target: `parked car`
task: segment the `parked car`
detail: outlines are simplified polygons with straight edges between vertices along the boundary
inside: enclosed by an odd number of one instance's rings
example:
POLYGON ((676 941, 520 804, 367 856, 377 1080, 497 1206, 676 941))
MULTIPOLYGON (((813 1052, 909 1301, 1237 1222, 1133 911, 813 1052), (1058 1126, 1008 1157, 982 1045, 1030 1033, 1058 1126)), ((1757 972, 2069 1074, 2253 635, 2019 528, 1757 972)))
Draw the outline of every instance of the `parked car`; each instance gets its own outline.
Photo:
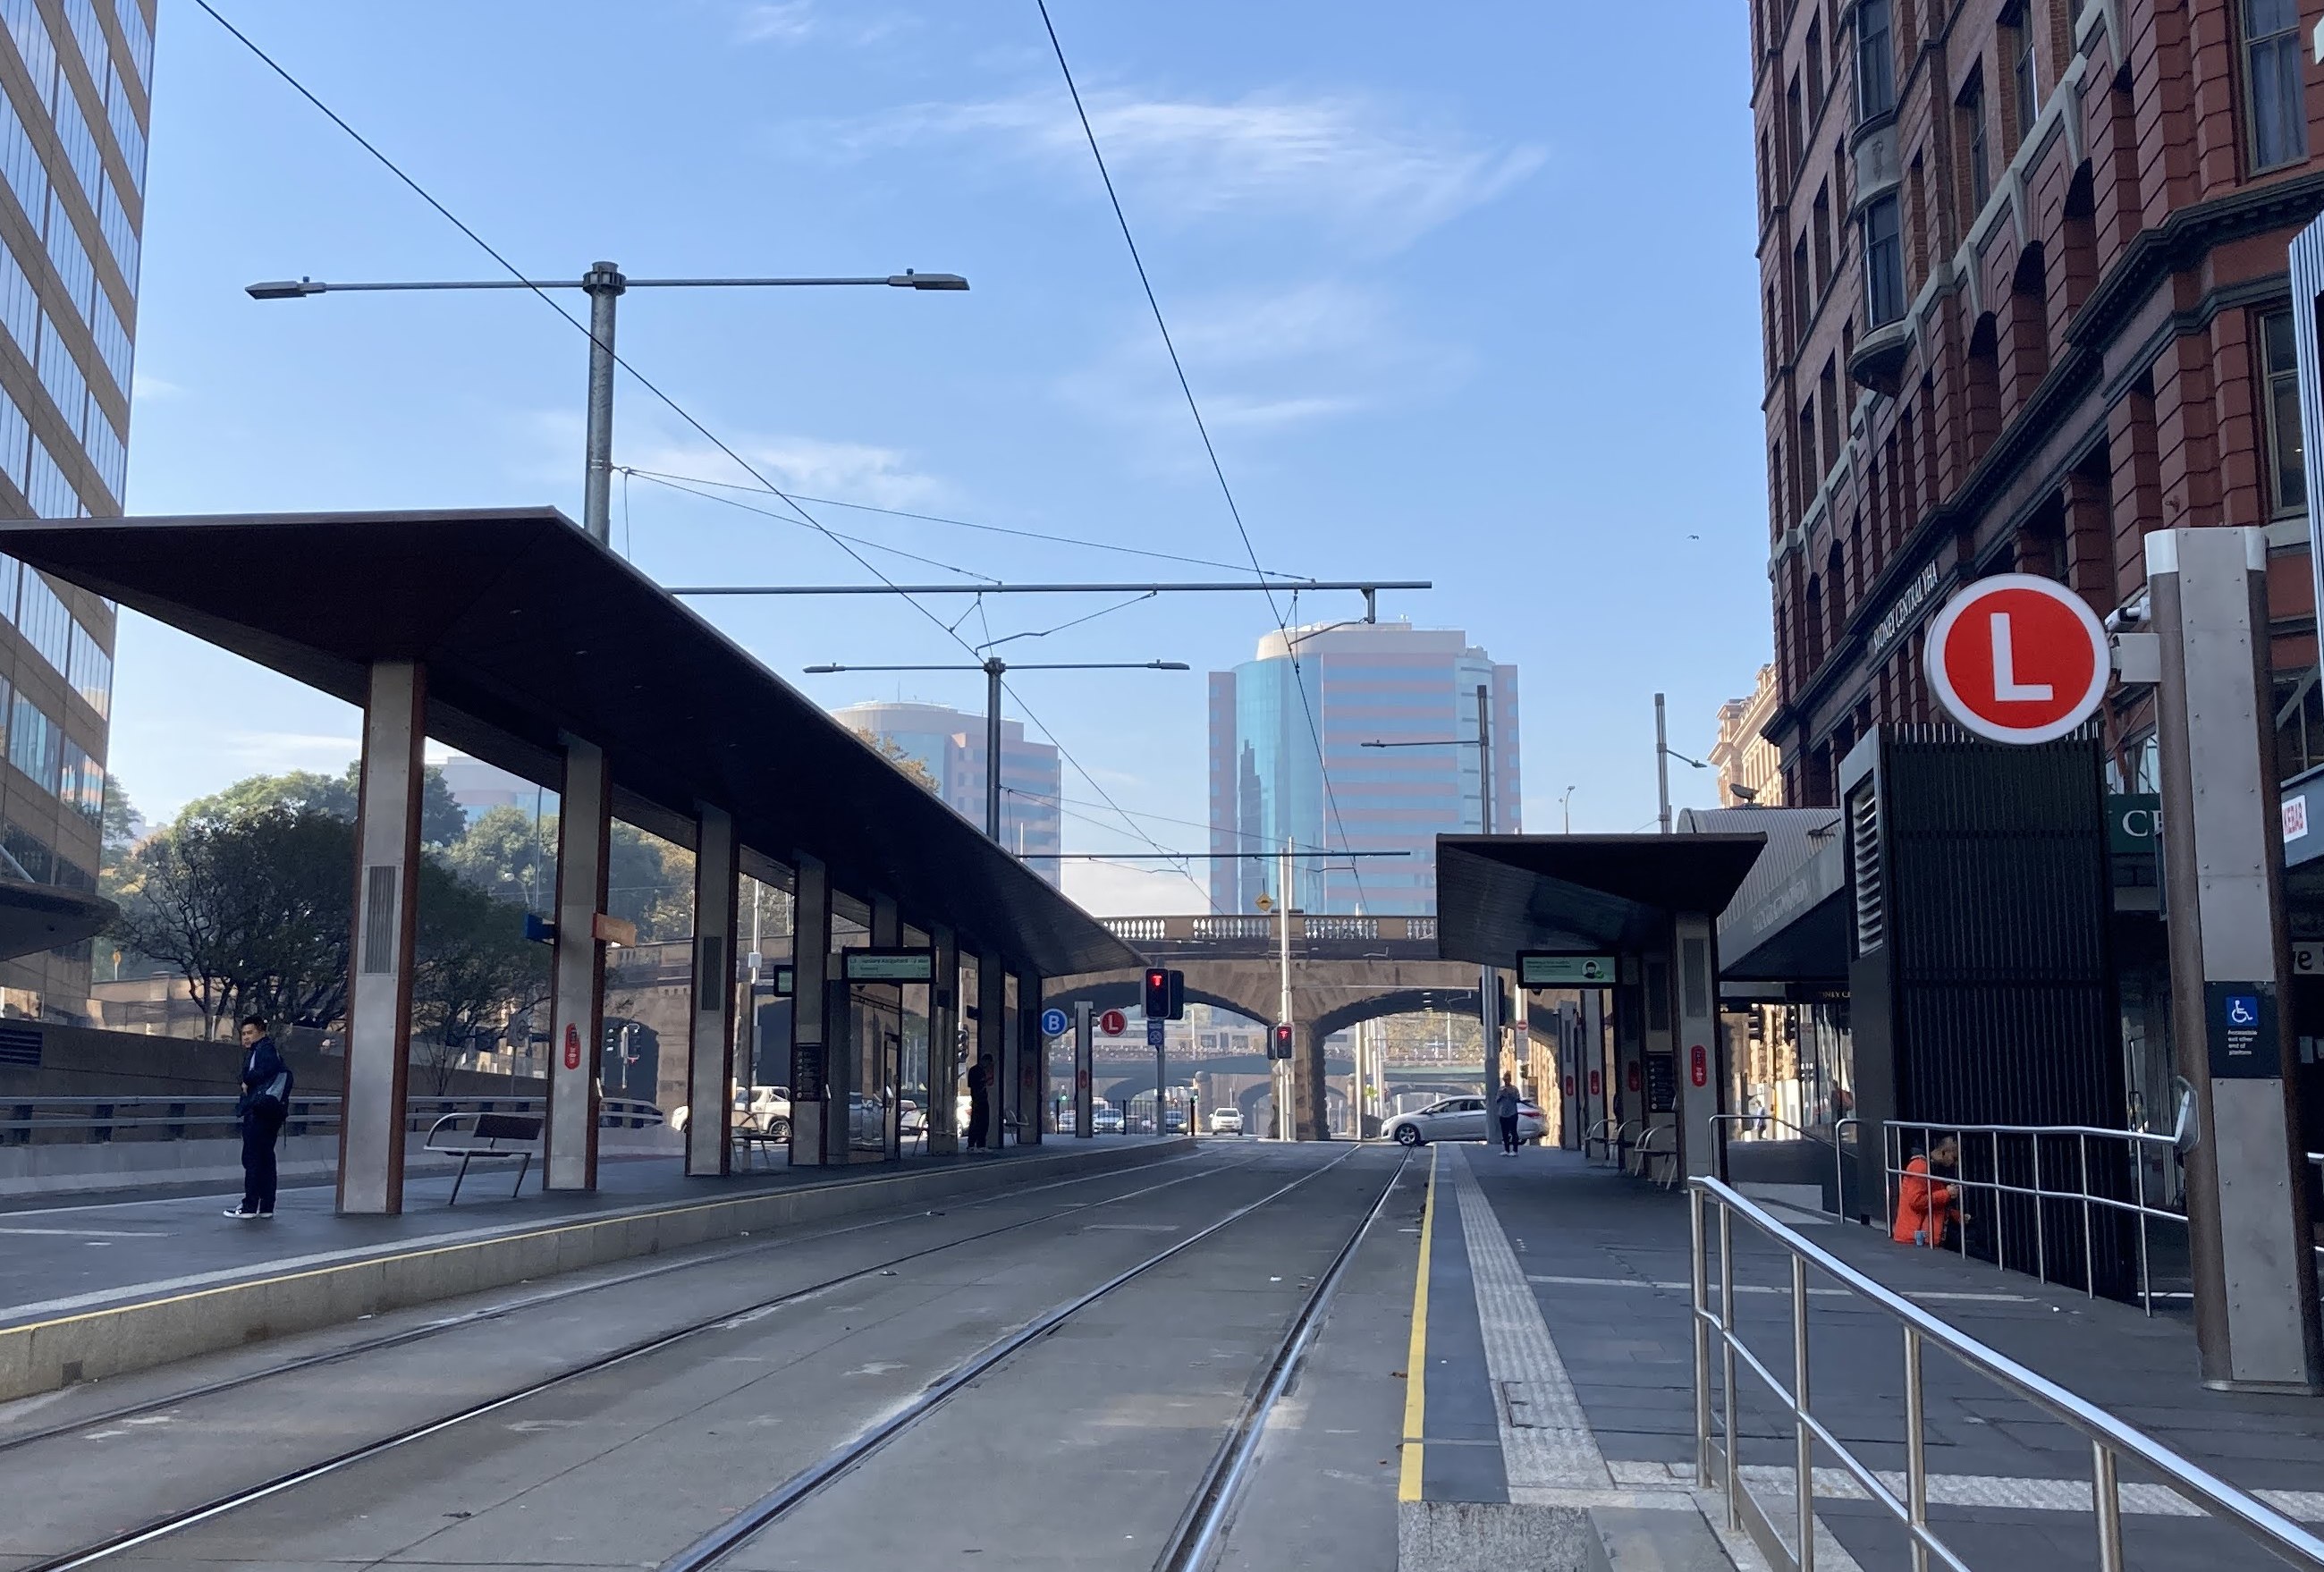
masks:
POLYGON ((1093 1132, 1097 1134, 1118 1134, 1123 1133, 1124 1124, 1120 1110, 1111 1106, 1098 1106, 1093 1112, 1093 1132))
POLYGON ((899 1103, 899 1133, 907 1138, 916 1137, 925 1132, 927 1124, 925 1114, 918 1103, 910 1099, 904 1099, 899 1103))
MULTIPOLYGON (((1437 1141, 1484 1141, 1498 1138, 1498 1130, 1486 1099, 1476 1096, 1446 1098, 1421 1109, 1392 1117, 1383 1126, 1381 1134, 1408 1147, 1437 1141)), ((1521 1102, 1518 1112, 1518 1137, 1528 1142, 1539 1140, 1545 1133, 1545 1118, 1541 1109, 1530 1099, 1521 1102)))
POLYGON ((1165 1133, 1185 1133, 1188 1129, 1188 1113, 1184 1107, 1174 1105, 1167 1108, 1163 1115, 1163 1128, 1165 1133))
POLYGON ((1244 1131, 1244 1121, 1240 1108, 1232 1105, 1222 1105, 1213 1109, 1208 1116, 1211 1134, 1242 1134, 1244 1131))

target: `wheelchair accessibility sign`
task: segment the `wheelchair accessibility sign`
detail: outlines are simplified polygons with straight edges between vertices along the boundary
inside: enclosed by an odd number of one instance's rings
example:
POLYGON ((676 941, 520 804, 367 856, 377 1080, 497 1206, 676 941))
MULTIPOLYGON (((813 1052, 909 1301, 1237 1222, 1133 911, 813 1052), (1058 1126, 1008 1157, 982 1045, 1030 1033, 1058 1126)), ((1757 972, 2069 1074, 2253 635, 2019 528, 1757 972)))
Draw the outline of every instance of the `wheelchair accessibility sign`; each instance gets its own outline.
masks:
POLYGON ((2273 990, 2256 983, 2211 983, 2207 985, 2212 1076, 2237 1078, 2263 1078, 2282 1073, 2274 1031, 2276 1003, 2273 990))

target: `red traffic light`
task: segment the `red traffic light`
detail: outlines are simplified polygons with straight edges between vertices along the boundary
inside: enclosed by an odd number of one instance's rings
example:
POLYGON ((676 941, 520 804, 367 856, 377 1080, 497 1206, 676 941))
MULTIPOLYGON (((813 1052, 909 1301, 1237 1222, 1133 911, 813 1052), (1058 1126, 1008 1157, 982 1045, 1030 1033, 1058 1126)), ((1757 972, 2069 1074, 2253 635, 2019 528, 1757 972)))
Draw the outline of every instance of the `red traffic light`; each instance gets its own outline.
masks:
POLYGON ((1294 1029, 1289 1023, 1278 1023, 1274 1027, 1270 1058, 1287 1060, 1293 1057, 1294 1039, 1294 1029))

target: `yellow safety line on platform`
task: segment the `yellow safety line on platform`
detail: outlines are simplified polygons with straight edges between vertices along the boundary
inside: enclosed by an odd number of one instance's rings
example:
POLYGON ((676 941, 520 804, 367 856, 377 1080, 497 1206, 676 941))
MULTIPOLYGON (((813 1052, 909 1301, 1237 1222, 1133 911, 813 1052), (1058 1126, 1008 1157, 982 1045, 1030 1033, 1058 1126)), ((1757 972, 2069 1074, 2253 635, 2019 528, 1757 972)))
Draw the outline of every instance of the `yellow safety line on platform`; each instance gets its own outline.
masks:
POLYGON ((98 1320, 129 1312, 153 1308, 360 1270, 366 1270, 491 1245, 517 1244, 605 1226, 748 1205, 768 1198, 832 1189, 877 1187, 920 1178, 920 1174, 895 1174, 829 1185, 777 1186, 736 1196, 706 1198, 662 1207, 647 1207, 619 1209, 563 1224, 508 1234, 491 1234, 423 1248, 377 1255, 366 1255, 278 1276, 248 1278, 156 1299, 131 1299, 42 1321, 0 1327, 0 1337, 24 1336, 78 1322, 98 1320))
POLYGON ((1407 1363, 1407 1384, 1400 1466, 1399 1501, 1416 1502, 1422 1500, 1423 1444, 1425 1413, 1425 1378, 1427 1352, 1427 1319, 1435 1191, 1440 1148, 1432 1147, 1430 1174, 1420 1231, 1418 1257, 1407 1363))

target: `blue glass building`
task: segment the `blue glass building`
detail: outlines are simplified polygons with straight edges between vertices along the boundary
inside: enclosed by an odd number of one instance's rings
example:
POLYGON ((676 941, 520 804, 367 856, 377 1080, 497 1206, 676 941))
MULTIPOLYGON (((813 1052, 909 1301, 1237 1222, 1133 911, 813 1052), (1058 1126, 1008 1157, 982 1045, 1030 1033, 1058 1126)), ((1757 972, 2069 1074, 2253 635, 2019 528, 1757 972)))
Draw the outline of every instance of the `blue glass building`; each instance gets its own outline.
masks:
MULTIPOLYGON (((1478 730, 1478 689, 1483 688, 1492 744, 1494 830, 1511 833, 1520 828, 1517 671, 1469 643, 1465 633, 1394 623, 1295 629, 1261 639, 1254 660, 1210 676, 1211 850, 1278 852, 1287 838, 1295 847, 1294 906, 1312 912, 1431 913, 1435 911, 1434 837, 1441 833, 1478 832, 1484 821, 1478 730), (1323 855, 1346 850, 1406 852, 1406 857, 1351 859, 1323 855), (1446 744, 1372 749, 1366 741, 1446 744)), ((1270 856, 1213 861, 1211 896, 1222 911, 1251 913, 1260 894, 1277 895, 1278 863, 1270 856)))

